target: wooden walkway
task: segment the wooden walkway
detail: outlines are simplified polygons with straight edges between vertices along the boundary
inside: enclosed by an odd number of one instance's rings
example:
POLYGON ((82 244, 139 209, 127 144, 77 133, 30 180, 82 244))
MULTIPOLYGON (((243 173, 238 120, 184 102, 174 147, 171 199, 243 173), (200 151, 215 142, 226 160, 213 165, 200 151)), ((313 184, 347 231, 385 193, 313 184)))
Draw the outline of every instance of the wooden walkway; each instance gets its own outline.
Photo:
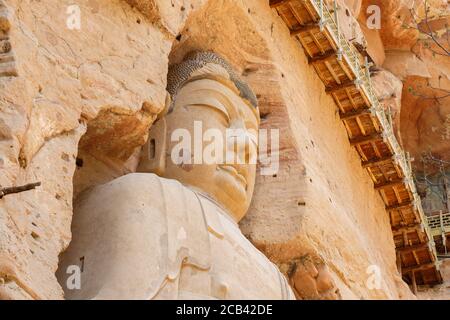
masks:
MULTIPOLYGON (((412 285, 413 291, 417 291, 417 285, 432 285, 443 283, 433 240, 413 179, 410 161, 394 135, 391 121, 380 104, 372 87, 369 70, 370 66, 367 61, 340 33, 337 15, 331 13, 323 0, 270 0, 270 7, 275 8, 289 29, 292 37, 301 43, 309 59, 310 64, 324 83, 326 90, 333 98, 340 112, 340 117, 347 131, 351 144, 359 154, 363 166, 367 171, 374 183, 374 188, 378 190, 386 206, 386 210, 390 218, 397 254, 397 263, 399 271, 406 282, 412 285)), ((337 12, 335 4, 334 12, 337 12)))
POLYGON ((437 253, 446 256, 450 254, 450 213, 445 213, 441 212, 428 216, 428 223, 431 230, 431 233, 434 238, 436 245, 437 253))

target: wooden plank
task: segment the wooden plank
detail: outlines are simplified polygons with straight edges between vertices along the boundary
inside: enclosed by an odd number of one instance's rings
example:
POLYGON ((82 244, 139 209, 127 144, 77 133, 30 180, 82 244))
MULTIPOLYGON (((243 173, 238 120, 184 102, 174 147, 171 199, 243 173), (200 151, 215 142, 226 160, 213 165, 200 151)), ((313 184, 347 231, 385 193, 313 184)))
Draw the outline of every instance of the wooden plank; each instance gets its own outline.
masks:
POLYGON ((342 62, 346 59, 341 59, 343 60, 337 60, 339 65, 340 65, 342 69, 346 75, 348 79, 352 80, 357 77, 355 77, 353 76, 353 72, 348 69, 344 63, 342 62), (352 72, 351 74, 350 72, 351 72, 352 72))
MULTIPOLYGON (((361 134, 366 137, 367 133, 364 126, 359 117, 358 117, 356 118, 355 119, 357 124, 359 129, 360 129, 361 134)), ((373 141, 370 142, 373 143, 373 141)))
POLYGON ((309 34, 312 38, 317 47, 322 53, 323 54, 325 54, 325 50, 323 48, 321 44, 317 39, 314 34, 313 34, 311 30, 310 29, 309 34))
POLYGON ((406 202, 390 206, 387 206, 386 209, 387 211, 391 211, 407 209, 412 207, 413 205, 413 201, 409 201, 407 202, 406 202))
POLYGON ((332 57, 336 57, 336 52, 333 50, 329 50, 331 51, 328 51, 323 54, 322 54, 309 58, 309 64, 311 64, 315 62, 322 61, 326 60, 332 57))
POLYGON ((328 70, 332 76, 334 80, 337 84, 341 84, 342 83, 339 77, 336 73, 332 65, 328 62, 330 61, 325 61, 324 63, 328 70))
POLYGON ((290 0, 270 0, 270 2, 269 3, 271 8, 276 8, 285 4, 286 3, 290 2, 290 0))
POLYGON ((365 115, 370 114, 370 109, 365 109, 365 108, 363 109, 358 109, 354 111, 347 112, 343 114, 340 114, 341 120, 348 120, 352 119, 365 115))
MULTIPOLYGON (((382 156, 379 150, 379 149, 374 141, 373 142, 372 140, 371 145, 373 149, 373 150, 378 158, 382 158, 382 156)), ((386 177, 385 171, 383 167, 380 168, 380 169, 385 177, 386 177)))
MULTIPOLYGON (((406 220, 404 215, 403 212, 404 211, 398 211, 400 217, 402 222, 402 224, 406 224, 406 220)), ((407 228, 405 228, 404 227, 403 232, 408 232, 411 231, 407 228)))
POLYGON ((397 187, 393 187, 393 190, 396 198, 399 203, 402 201, 399 191, 398 192, 397 187))
MULTIPOLYGON (((359 154, 362 159, 363 162, 368 161, 368 157, 367 156, 364 152, 364 151, 361 147, 360 145, 356 145, 355 149, 357 150, 359 154)), ((353 136, 352 136, 350 140, 353 139, 353 136)))
POLYGON ((379 191, 380 195, 381 195, 382 199, 385 204, 389 203, 389 200, 386 194, 385 189, 383 189, 379 191))
POLYGON ((402 233, 403 239, 403 245, 406 246, 410 245, 409 243, 408 234, 405 229, 404 231, 403 229, 402 233))
POLYGON ((355 84, 353 80, 348 80, 342 83, 331 86, 326 88, 326 92, 329 93, 333 93, 340 90, 352 87, 355 87, 355 84))
POLYGON ((421 265, 421 263, 417 254, 416 251, 411 251, 412 254, 415 260, 417 265, 421 265))
POLYGON ((435 263, 434 262, 432 263, 427 263, 419 265, 407 267, 403 267, 402 269, 403 274, 405 274, 409 273, 413 271, 421 271, 431 269, 436 267, 435 263))
POLYGON ((421 224, 419 223, 415 223, 413 224, 400 226, 398 227, 394 227, 393 225, 392 230, 395 232, 403 231, 408 232, 415 230, 421 229, 420 228, 421 224))
POLYGON ((428 244, 426 243, 422 243, 417 245, 412 246, 408 246, 399 248, 396 248, 397 252, 405 253, 409 253, 414 252, 414 251, 423 249, 428 248, 428 244))
POLYGON ((396 180, 388 181, 388 182, 375 185, 374 188, 377 190, 386 189, 384 188, 394 187, 399 185, 403 185, 404 183, 403 179, 394 179, 396 180))
POLYGON ((345 88, 345 92, 352 106, 353 110, 358 110, 357 105, 354 100, 351 93, 349 92, 348 88, 345 88))
MULTIPOLYGON (((399 228, 399 231, 403 231, 402 232, 407 234, 411 232, 416 232, 417 234, 421 233, 420 230, 421 229, 420 222, 414 222, 417 224, 412 227, 408 226, 405 226, 401 228, 399 228)), ((398 232, 394 229, 391 231, 396 232, 398 232)), ((405 244, 408 246, 409 246, 409 243, 405 244)), ((403 220, 404 222, 404 217, 403 220)))
POLYGON ((372 142, 372 141, 376 141, 384 139, 380 133, 376 133, 370 135, 358 137, 350 140, 351 147, 352 146, 354 146, 372 142))
POLYGON ((291 36, 295 36, 299 34, 299 33, 306 32, 319 28, 318 24, 316 23, 312 23, 310 24, 302 25, 301 27, 294 29, 290 31, 291 36))
POLYGON ((372 160, 364 162, 362 162, 362 167, 365 169, 369 167, 374 167, 376 166, 390 163, 394 161, 392 157, 391 156, 389 157, 385 157, 372 160))
POLYGON ((306 10, 311 18, 311 19, 316 20, 316 16, 315 12, 316 13, 315 9, 311 9, 309 3, 308 5, 308 1, 304 0, 303 3, 306 10))

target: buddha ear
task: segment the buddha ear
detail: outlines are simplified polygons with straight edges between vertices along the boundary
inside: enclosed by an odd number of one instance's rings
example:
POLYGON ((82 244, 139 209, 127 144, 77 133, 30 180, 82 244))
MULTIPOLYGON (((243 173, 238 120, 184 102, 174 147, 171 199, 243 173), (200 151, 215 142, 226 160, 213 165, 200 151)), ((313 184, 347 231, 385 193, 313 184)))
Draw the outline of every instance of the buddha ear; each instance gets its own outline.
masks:
POLYGON ((166 119, 162 118, 153 124, 149 132, 149 137, 142 150, 139 165, 136 172, 154 173, 159 176, 163 176, 165 170, 166 158, 166 151, 167 145, 166 140, 167 128, 166 119))

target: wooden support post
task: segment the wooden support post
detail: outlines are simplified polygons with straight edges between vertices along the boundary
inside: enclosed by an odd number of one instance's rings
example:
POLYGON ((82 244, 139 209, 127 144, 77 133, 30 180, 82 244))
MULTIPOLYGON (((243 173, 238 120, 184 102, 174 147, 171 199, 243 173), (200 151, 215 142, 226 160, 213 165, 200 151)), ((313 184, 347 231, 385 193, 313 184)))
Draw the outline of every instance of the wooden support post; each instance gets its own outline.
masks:
POLYGON ((315 23, 311 23, 311 24, 302 25, 302 26, 297 28, 290 31, 291 36, 294 36, 302 32, 306 32, 314 30, 319 28, 319 25, 315 23))
POLYGON ((410 245, 409 244, 408 234, 406 230, 402 230, 403 245, 406 246, 410 245))
POLYGON ((396 255, 397 257, 397 268, 400 275, 402 275, 402 259, 400 251, 399 253, 398 251, 396 255))
POLYGON ((412 280, 412 290, 415 296, 416 294, 417 296, 417 288, 416 275, 415 271, 413 271, 411 272, 412 280))
POLYGON ((384 183, 375 185, 374 188, 377 190, 385 189, 386 188, 393 187, 401 185, 405 184, 404 183, 403 179, 398 179, 384 183))
POLYGON ((270 0, 270 7, 272 8, 276 8, 284 4, 289 2, 291 0, 270 0))
POLYGON ((385 157, 377 159, 362 162, 362 167, 365 169, 371 167, 392 163, 394 161, 391 155, 390 157, 385 157))
POLYGON ((376 134, 369 135, 367 136, 363 136, 351 139, 350 142, 351 146, 355 146, 363 144, 372 142, 377 141, 383 140, 383 138, 381 134, 380 133, 376 133, 376 134))
POLYGON ((312 57, 308 59, 310 65, 311 64, 320 61, 324 61, 331 58, 336 57, 336 52, 333 50, 329 50, 331 51, 328 51, 323 54, 312 57))
POLYGON ((348 80, 342 83, 338 84, 337 84, 331 87, 326 88, 326 92, 330 94, 335 92, 341 90, 352 87, 356 87, 356 86, 353 80, 348 80))

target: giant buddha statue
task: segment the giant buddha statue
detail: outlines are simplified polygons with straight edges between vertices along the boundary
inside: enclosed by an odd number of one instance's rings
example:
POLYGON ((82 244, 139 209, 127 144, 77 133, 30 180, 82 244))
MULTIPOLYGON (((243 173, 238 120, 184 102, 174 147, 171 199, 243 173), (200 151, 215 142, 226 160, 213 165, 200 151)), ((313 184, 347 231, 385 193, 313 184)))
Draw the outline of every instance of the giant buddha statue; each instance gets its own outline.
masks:
POLYGON ((73 240, 62 258, 58 277, 68 299, 295 299, 285 278, 276 267, 244 237, 237 224, 245 215, 249 207, 255 183, 256 167, 254 160, 257 154, 259 115, 256 99, 250 87, 239 79, 226 61, 214 53, 203 52, 190 55, 181 63, 169 68, 168 89, 171 98, 167 105, 167 112, 151 128, 148 141, 143 149, 137 173, 130 174, 86 191, 78 197, 75 205, 72 228, 73 240), (244 138, 217 144, 221 152, 210 153, 216 161, 199 161, 195 152, 178 148, 181 139, 174 139, 181 133, 189 133, 186 142, 205 149, 213 143, 212 134, 209 140, 198 137, 198 125, 205 132, 227 135, 229 131, 243 133, 244 138), (66 271, 71 264, 81 267, 81 285, 79 289, 68 289, 65 284, 70 275, 66 271), (228 162, 236 154, 242 155, 228 162))

